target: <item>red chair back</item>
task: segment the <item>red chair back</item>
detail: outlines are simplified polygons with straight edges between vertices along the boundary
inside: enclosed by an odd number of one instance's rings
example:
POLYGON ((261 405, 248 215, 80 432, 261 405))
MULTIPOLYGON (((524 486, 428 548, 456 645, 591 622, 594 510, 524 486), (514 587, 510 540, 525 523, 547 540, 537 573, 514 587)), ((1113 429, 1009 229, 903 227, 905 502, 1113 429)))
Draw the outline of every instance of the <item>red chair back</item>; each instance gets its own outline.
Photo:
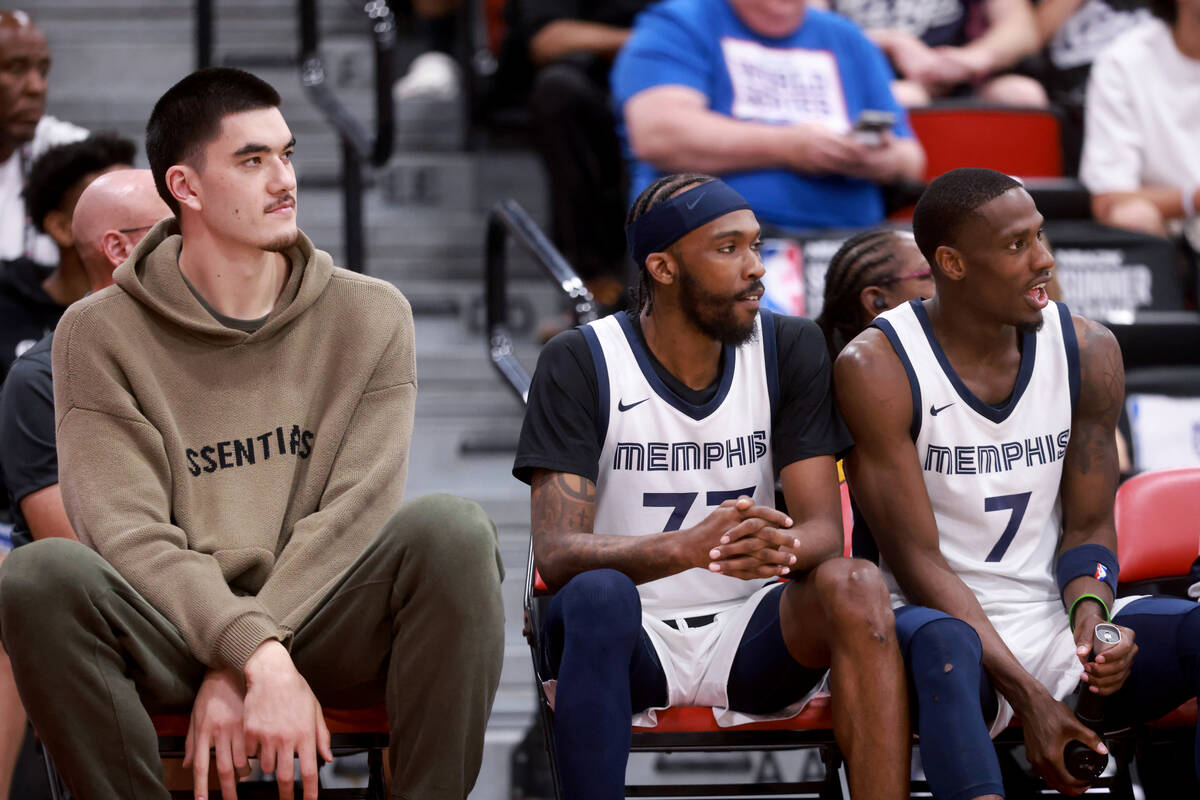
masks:
POLYGON ((840 489, 842 516, 844 539, 844 555, 848 557, 851 556, 852 546, 853 520, 853 515, 851 506, 850 495, 847 482, 843 480, 840 485, 840 489))
POLYGON ((1120 578, 1123 583, 1167 576, 1185 575, 1200 551, 1200 466, 1145 473, 1134 477, 1122 484, 1116 495, 1115 510, 1120 578))
POLYGON ((909 110, 912 129, 925 150, 927 160, 925 180, 930 180, 951 169, 962 167, 985 167, 1023 178, 1062 177, 1063 163, 1060 119, 1054 112, 1044 109, 1028 109, 993 107, 946 108, 932 107, 909 110))

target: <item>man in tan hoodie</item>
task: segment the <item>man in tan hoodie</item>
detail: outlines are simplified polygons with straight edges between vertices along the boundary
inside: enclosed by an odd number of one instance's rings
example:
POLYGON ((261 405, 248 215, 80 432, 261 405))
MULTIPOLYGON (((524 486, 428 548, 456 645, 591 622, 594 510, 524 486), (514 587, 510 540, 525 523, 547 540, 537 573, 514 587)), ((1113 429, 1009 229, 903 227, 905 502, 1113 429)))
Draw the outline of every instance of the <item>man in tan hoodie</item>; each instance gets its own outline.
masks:
POLYGON ((499 676, 504 643, 499 559, 493 526, 478 505, 437 495, 400 506, 417 390, 411 312, 403 296, 387 283, 340 270, 297 229, 292 137, 271 87, 247 73, 219 67, 189 75, 158 100, 147 127, 147 152, 158 190, 176 216, 155 226, 114 275, 116 284, 74 305, 56 331, 52 355, 62 496, 74 530, 93 550, 68 540, 38 541, 12 554, 0 572, 0 626, 27 710, 75 796, 82 798, 166 798, 148 709, 193 706, 188 751, 198 798, 207 796, 210 757, 215 759, 224 797, 236 797, 235 779, 255 756, 289 799, 298 758, 305 798, 316 798, 317 756, 332 757, 320 705, 355 706, 386 701, 391 727, 393 798, 465 798, 480 767, 484 729, 499 676))

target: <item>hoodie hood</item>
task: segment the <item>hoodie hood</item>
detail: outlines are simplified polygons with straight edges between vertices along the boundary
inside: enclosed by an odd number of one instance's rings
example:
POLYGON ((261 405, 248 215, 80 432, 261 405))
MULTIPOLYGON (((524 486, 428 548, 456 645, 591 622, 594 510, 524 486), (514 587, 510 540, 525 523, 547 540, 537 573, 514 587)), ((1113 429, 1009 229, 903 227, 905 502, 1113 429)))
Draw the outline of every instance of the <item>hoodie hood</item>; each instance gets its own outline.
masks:
POLYGON ((291 270, 278 301, 262 327, 252 333, 227 328, 215 319, 201 304, 186 283, 179 267, 182 239, 177 220, 169 217, 155 225, 135 248, 129 259, 114 271, 114 280, 117 285, 152 312, 195 336, 211 343, 233 346, 251 340, 264 340, 275 336, 320 298, 333 273, 332 257, 327 253, 317 249, 303 233, 299 234, 296 244, 283 254, 291 260, 291 270))

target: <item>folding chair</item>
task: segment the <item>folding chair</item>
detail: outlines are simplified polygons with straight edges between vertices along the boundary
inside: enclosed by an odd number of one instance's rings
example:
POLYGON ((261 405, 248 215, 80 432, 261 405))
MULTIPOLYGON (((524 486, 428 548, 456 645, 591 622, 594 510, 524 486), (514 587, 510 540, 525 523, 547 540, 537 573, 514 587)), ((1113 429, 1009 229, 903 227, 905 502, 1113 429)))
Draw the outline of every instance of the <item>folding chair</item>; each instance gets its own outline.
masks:
POLYGON ((1186 589, 1193 580, 1188 573, 1200 550, 1200 466, 1144 473, 1133 477, 1119 486, 1114 509, 1118 543, 1118 559, 1121 566, 1119 594, 1126 595, 1154 593, 1186 597, 1186 589))
MULTIPOLYGON (((1123 483, 1117 491, 1115 510, 1119 561, 1121 565, 1119 595, 1160 594, 1185 597, 1188 585, 1195 579, 1188 574, 1200 548, 1200 466, 1139 474, 1123 483)), ((1184 755, 1191 753, 1197 720, 1197 701, 1192 699, 1171 713, 1141 727, 1136 736, 1137 760, 1147 797, 1184 797, 1187 791, 1180 784, 1193 781, 1191 760, 1184 755), (1165 752, 1179 755, 1165 764, 1149 765, 1150 759, 1165 752)))
MULTIPOLYGON (((758 722, 723 728, 717 726, 711 708, 699 706, 674 707, 658 712, 655 727, 633 727, 631 752, 729 752, 816 749, 825 765, 825 777, 819 780, 786 781, 781 778, 773 782, 748 784, 626 785, 626 797, 691 797, 820 795, 821 800, 841 800, 847 795, 843 790, 842 757, 833 734, 830 698, 827 693, 818 693, 800 714, 790 719, 758 722)), ((542 684, 550 676, 537 641, 551 593, 537 572, 531 538, 527 560, 524 602, 527 638, 531 649, 540 719, 545 737, 556 799, 562 797, 554 740, 553 709, 542 684)), ((841 485, 846 553, 849 549, 850 519, 848 489, 843 481, 841 485)))
POLYGON ((951 169, 962 167, 985 167, 1023 178, 1055 178, 1063 176, 1062 123, 1058 114, 1048 109, 1030 109, 947 103, 924 108, 911 109, 908 113, 914 133, 924 148, 927 157, 925 177, 926 182, 951 169))
MULTIPOLYGON (((360 800, 386 800, 387 792, 383 763, 389 743, 389 725, 385 709, 380 706, 360 709, 324 709, 325 720, 331 735, 331 749, 335 757, 350 755, 364 752, 368 753, 368 785, 361 789, 320 789, 319 798, 331 800, 356 798, 360 800)), ((152 715, 158 738, 159 756, 165 758, 183 758, 190 717, 188 713, 152 715)), ((70 796, 48 750, 42 748, 53 800, 66 800, 70 796)), ((192 790, 173 791, 171 796, 185 800, 192 800, 192 790)), ((214 790, 209 796, 215 800, 222 797, 220 790, 214 790)))

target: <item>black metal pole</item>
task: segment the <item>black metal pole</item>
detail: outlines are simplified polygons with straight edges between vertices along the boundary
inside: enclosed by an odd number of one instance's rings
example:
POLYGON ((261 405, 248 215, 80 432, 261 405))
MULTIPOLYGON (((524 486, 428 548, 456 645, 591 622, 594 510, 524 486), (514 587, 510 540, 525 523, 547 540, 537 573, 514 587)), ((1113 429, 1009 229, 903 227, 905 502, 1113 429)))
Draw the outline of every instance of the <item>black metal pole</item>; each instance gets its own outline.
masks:
POLYGON ((213 45, 213 0, 196 0, 195 13, 196 69, 203 69, 212 65, 213 45))
POLYGON ((364 257, 365 227, 363 215, 363 182, 361 161, 353 142, 346 137, 340 137, 341 145, 343 196, 343 218, 346 261, 346 268, 356 272, 364 272, 364 257))

